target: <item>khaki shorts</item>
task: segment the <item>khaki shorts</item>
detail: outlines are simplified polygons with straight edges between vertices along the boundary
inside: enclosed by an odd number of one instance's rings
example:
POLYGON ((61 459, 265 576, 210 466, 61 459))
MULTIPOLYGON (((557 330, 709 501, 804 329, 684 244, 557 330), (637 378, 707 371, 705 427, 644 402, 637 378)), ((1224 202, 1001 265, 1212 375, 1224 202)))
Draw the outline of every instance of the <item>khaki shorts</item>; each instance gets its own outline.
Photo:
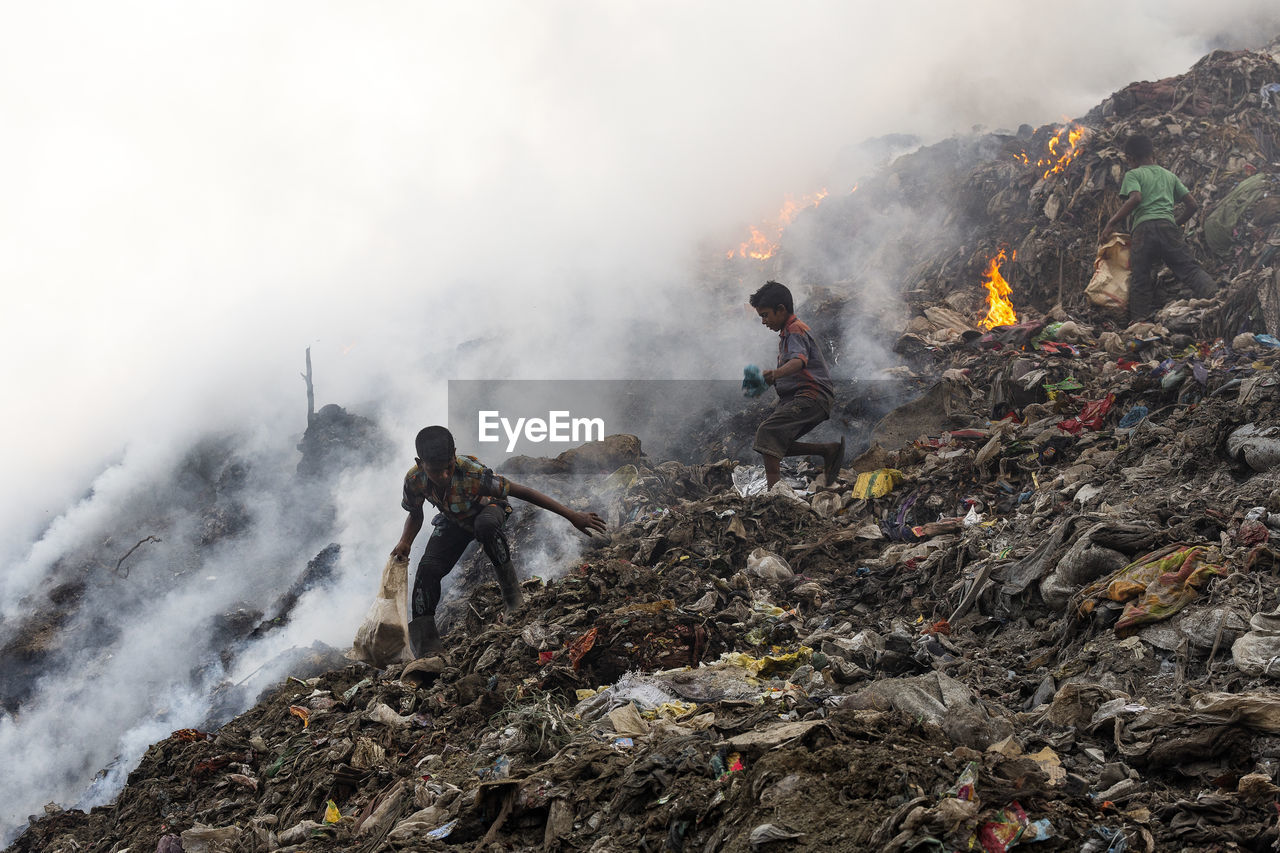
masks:
POLYGON ((764 455, 781 459, 787 455, 787 448, 795 441, 809 432, 816 426, 830 417, 831 405, 828 401, 807 397, 798 396, 778 404, 773 411, 761 424, 755 436, 754 450, 764 455))

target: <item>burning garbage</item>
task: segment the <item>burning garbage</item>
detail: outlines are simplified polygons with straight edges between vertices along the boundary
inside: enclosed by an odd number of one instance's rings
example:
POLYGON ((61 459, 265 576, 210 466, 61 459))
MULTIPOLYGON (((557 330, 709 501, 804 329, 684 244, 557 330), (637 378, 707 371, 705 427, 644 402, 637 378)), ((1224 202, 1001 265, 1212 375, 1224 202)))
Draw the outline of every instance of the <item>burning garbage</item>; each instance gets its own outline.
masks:
POLYGON ((1001 273, 1001 267, 1006 260, 1016 260, 1016 250, 1006 258, 1006 250, 1002 248, 989 262, 984 273, 983 285, 987 292, 988 312, 979 323, 979 328, 990 329, 997 326, 1014 325, 1018 322, 1011 299, 1012 289, 1001 273))

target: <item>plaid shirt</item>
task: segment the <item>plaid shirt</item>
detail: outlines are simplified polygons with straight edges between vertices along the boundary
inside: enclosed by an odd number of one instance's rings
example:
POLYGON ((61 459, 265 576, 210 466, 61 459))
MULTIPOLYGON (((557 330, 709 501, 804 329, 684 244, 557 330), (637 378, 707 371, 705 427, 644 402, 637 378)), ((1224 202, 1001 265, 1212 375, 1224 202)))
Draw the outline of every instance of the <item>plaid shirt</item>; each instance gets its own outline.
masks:
POLYGON ((777 366, 780 368, 792 359, 799 358, 805 366, 796 373, 776 380, 775 385, 780 401, 786 401, 797 396, 824 400, 829 404, 833 399, 833 387, 828 369, 821 349, 814 339, 808 326, 792 314, 785 327, 780 331, 777 366))
POLYGON ((505 478, 496 474, 473 456, 459 454, 455 459, 455 467, 447 487, 442 489, 429 480, 423 468, 417 464, 405 475, 401 508, 411 512, 422 509, 425 501, 435 507, 443 518, 469 530, 475 517, 483 508, 492 504, 499 504, 507 515, 512 511, 506 499, 509 495, 510 482, 505 478))

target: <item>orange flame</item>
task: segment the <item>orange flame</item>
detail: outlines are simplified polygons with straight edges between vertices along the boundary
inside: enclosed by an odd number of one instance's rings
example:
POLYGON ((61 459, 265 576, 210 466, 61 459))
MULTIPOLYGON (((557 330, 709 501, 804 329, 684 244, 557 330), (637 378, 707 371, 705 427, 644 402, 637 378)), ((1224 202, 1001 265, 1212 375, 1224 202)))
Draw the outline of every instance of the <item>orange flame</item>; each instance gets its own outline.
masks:
POLYGON ((726 254, 726 258, 741 257, 762 260, 770 258, 777 250, 783 231, 803 209, 818 206, 829 193, 825 188, 796 200, 788 196, 776 219, 757 227, 752 225, 750 238, 739 245, 737 249, 730 249, 726 254))
POLYGON ((990 329, 996 326, 1017 324, 1017 317, 1010 299, 1011 288, 1000 272, 1000 266, 1006 260, 1016 260, 1016 250, 1007 259, 1005 250, 1001 249, 989 262, 986 270, 984 284, 988 292, 988 302, 989 310, 986 316, 979 324, 981 328, 990 329))
MULTIPOLYGON (((1047 155, 1036 160, 1035 167, 1044 169, 1042 178, 1046 179, 1052 174, 1063 172, 1080 152, 1082 143, 1087 136, 1088 130, 1084 127, 1073 123, 1061 127, 1047 143, 1047 155)), ((1029 165, 1031 161, 1026 153, 1012 155, 1016 161, 1029 165)))

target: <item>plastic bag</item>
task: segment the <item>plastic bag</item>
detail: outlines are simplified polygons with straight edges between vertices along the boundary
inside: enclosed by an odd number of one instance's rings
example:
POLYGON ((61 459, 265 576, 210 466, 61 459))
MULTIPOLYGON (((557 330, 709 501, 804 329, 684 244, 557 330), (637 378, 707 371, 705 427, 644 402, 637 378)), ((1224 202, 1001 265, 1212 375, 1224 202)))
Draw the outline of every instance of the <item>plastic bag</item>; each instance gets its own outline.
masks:
POLYGON ((348 658, 365 662, 377 667, 384 667, 392 663, 412 660, 413 656, 408 646, 407 608, 408 561, 390 557, 384 568, 378 593, 355 637, 348 658))
POLYGON ((780 582, 793 577, 794 573, 785 559, 761 547, 757 547, 748 555, 746 569, 749 574, 775 582, 780 582))
POLYGON ((1123 234, 1116 234, 1106 243, 1099 248, 1095 259, 1094 274, 1084 292, 1091 303, 1102 307, 1126 310, 1128 305, 1128 298, 1130 267, 1130 236, 1123 234))

